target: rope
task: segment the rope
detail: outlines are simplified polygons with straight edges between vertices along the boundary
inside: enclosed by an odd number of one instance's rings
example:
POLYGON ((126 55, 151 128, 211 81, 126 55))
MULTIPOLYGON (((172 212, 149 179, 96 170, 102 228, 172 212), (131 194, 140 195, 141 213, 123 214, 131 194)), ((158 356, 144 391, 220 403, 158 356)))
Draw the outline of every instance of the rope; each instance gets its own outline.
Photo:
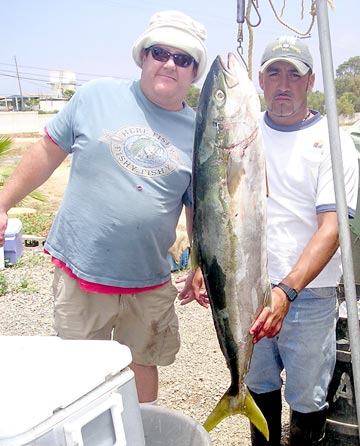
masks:
MULTIPOLYGON (((273 4, 273 0, 269 0, 270 7, 271 7, 277 20, 284 26, 295 33, 300 36, 305 36, 309 35, 313 27, 315 22, 316 12, 316 0, 311 0, 310 15, 312 16, 310 25, 306 31, 301 31, 295 28, 288 24, 283 20, 281 18, 285 10, 286 4, 286 0, 283 0, 283 3, 280 14, 278 14, 273 4)), ((301 0, 301 20, 304 16, 304 0, 301 0)), ((333 10, 334 4, 333 0, 328 0, 328 3, 333 10)))
MULTIPOLYGON (((247 63, 245 61, 242 55, 243 47, 242 49, 243 35, 243 24, 239 23, 238 36, 238 44, 239 42, 238 51, 240 56, 244 61, 247 66, 249 78, 252 80, 253 62, 254 33, 253 28, 259 25, 261 21, 261 18, 258 9, 258 4, 253 0, 248 0, 247 2, 245 14, 245 19, 247 26, 249 43, 248 44, 247 63), (259 20, 257 24, 252 24, 250 19, 252 6, 254 8, 259 20)), ((316 0, 311 0, 310 11, 311 21, 307 30, 305 31, 301 31, 285 22, 282 18, 286 8, 286 0, 283 0, 280 14, 277 12, 272 0, 269 0, 270 6, 277 20, 284 26, 299 36, 309 36, 315 23, 316 15, 316 0)), ((305 0, 301 0, 301 19, 304 19, 305 0)), ((334 7, 334 0, 327 0, 332 10, 334 7)))
POLYGON ((283 0, 283 6, 282 6, 280 15, 283 16, 286 4, 286 0, 283 0))
MULTIPOLYGON (((277 12, 273 4, 272 0, 269 0, 270 7, 271 7, 276 18, 281 24, 298 35, 304 36, 309 35, 313 27, 315 22, 316 10, 316 0, 311 0, 311 6, 310 13, 312 17, 311 22, 307 30, 305 31, 301 31, 295 28, 288 24, 283 20, 282 20, 280 16, 277 12)), ((286 6, 286 0, 283 0, 283 6, 281 12, 282 16, 286 6)), ((304 5, 304 0, 302 0, 302 15, 303 17, 304 5)))
POLYGON ((252 0, 248 0, 248 3, 246 9, 246 22, 247 24, 249 41, 248 46, 248 75, 251 80, 252 78, 252 66, 253 62, 252 59, 254 40, 254 35, 253 28, 250 24, 250 17, 252 4, 252 0))

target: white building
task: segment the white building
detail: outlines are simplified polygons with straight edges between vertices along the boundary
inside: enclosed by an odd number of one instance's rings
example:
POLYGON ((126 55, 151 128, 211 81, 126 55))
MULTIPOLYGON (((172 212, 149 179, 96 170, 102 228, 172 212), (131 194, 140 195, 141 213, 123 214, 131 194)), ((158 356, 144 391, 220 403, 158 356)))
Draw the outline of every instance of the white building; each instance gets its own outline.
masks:
POLYGON ((76 75, 74 72, 61 70, 62 71, 50 71, 49 76, 50 81, 48 83, 51 90, 50 94, 52 98, 58 98, 62 99, 65 97, 64 92, 67 90, 75 90, 77 82, 76 79, 76 75))

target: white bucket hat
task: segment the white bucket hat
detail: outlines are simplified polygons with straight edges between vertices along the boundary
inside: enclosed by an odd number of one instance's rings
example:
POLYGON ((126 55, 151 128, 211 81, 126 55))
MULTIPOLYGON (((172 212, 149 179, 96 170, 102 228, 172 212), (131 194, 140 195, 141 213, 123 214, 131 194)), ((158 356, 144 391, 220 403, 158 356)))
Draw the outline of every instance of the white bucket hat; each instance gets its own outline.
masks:
POLYGON ((149 27, 145 32, 141 34, 134 44, 132 54, 136 64, 141 68, 142 64, 141 50, 157 44, 169 46, 180 49, 193 57, 198 64, 198 69, 194 82, 198 80, 203 74, 206 68, 207 60, 207 55, 204 43, 207 34, 204 26, 185 14, 178 11, 162 11, 156 13, 151 17, 149 27))

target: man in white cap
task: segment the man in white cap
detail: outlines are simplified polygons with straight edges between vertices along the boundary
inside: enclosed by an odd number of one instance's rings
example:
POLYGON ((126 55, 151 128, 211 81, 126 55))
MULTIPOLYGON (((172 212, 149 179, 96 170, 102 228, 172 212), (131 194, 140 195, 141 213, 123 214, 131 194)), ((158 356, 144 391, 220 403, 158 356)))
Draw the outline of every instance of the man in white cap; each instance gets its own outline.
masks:
MULTIPOLYGON (((67 339, 114 339, 128 346, 131 350, 136 383, 140 402, 153 402, 157 400, 158 384, 157 366, 171 365, 180 346, 177 317, 173 306, 178 291, 172 283, 167 253, 175 239, 178 220, 184 205, 187 216, 191 218, 191 194, 190 187, 195 113, 186 103, 184 99, 192 83, 201 77, 206 67, 205 30, 202 25, 183 13, 176 11, 161 11, 152 16, 149 28, 134 42, 133 59, 142 69, 140 81, 101 79, 91 81, 79 88, 65 108, 46 125, 46 135, 31 147, 19 164, 0 196, 0 246, 3 242, 8 210, 46 180, 68 155, 72 153, 72 165, 68 185, 44 247, 51 256, 54 264, 55 330, 60 337, 67 339)), ((207 307, 207 297, 200 294, 199 301, 207 307)), ((188 288, 189 300, 196 290, 188 288)))
MULTIPOLYGON (((272 294, 273 310, 264 309, 251 328, 255 343, 250 370, 246 378, 246 383, 268 422, 270 437, 269 443, 256 428, 251 426, 253 446, 273 445, 280 446, 281 432, 281 405, 282 371, 286 369, 285 397, 291 409, 290 446, 322 445, 324 436, 327 404, 327 391, 336 361, 336 342, 335 335, 337 298, 336 289, 342 273, 336 208, 327 120, 317 112, 307 107, 307 94, 314 86, 313 60, 308 48, 302 40, 294 37, 283 36, 269 43, 262 55, 259 82, 264 92, 267 109, 262 118, 261 124, 265 150, 269 191, 267 206, 268 238, 267 242, 269 274, 273 287, 272 294)), ((345 186, 349 218, 355 215, 358 185, 357 155, 350 136, 342 131, 341 139, 345 186)))

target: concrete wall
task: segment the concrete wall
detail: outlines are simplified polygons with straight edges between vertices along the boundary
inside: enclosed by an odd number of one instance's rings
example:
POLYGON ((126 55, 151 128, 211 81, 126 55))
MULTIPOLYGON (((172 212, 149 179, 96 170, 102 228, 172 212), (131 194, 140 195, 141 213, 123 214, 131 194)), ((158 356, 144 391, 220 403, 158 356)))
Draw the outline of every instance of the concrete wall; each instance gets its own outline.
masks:
POLYGON ((11 112, 0 112, 0 135, 7 135, 40 134, 44 134, 44 127, 47 122, 55 115, 51 114, 38 114, 38 112, 19 112, 13 111, 11 112))
MULTIPOLYGON (((52 114, 38 114, 38 112, 19 112, 14 111, 10 112, 0 112, 0 135, 5 134, 13 135, 20 134, 18 135, 27 134, 44 134, 44 127, 48 120, 55 116, 52 114)), ((339 117, 339 121, 340 125, 350 125, 359 119, 360 119, 360 112, 351 117, 339 117)))
POLYGON ((54 110, 58 111, 62 110, 69 101, 67 100, 69 99, 64 100, 60 99, 41 99, 39 103, 40 110, 48 112, 53 112, 54 110))

